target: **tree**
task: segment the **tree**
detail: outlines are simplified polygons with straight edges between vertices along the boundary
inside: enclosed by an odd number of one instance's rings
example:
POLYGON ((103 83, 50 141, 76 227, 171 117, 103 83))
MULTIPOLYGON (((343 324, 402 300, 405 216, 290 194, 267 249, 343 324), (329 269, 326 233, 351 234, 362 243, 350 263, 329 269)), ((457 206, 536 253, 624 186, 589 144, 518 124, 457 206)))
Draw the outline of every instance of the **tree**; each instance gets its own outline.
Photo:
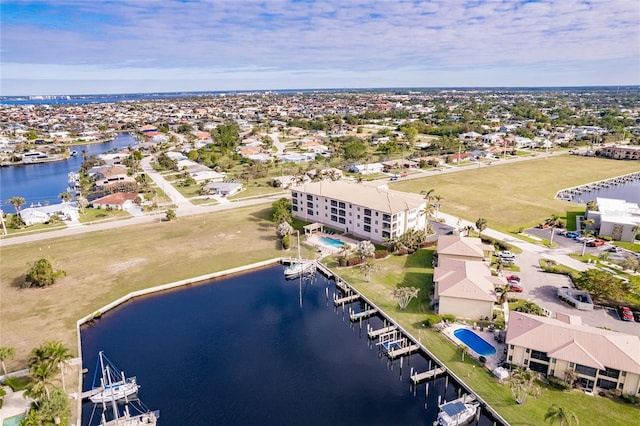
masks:
POLYGON ((438 219, 438 212, 441 205, 441 201, 445 198, 444 197, 440 195, 436 195, 433 197, 435 201, 434 205, 435 209, 435 217, 437 221, 438 219))
POLYGON ((359 242, 357 246, 356 251, 359 257, 362 259, 370 258, 374 256, 375 252, 375 247, 371 242, 367 240, 364 240, 359 242))
POLYGON ((6 366, 5 365, 5 361, 11 359, 15 356, 15 348, 11 347, 4 346, 0 347, 0 363, 2 367, 4 375, 6 376, 7 374, 6 366))
POLYGON ((544 310, 539 306, 533 302, 529 301, 523 301, 520 305, 515 308, 515 311, 525 313, 531 314, 539 316, 546 316, 544 310))
POLYGON ((406 308, 412 299, 417 297, 419 293, 420 289, 413 287, 399 287, 393 290, 393 296, 398 302, 400 309, 402 310, 406 309, 406 308))
MULTIPOLYGON (((588 236, 593 234, 593 231, 589 230, 588 231, 588 227, 594 225, 592 224, 596 224, 594 219, 587 219, 582 222, 584 228, 581 232, 581 234, 584 238, 584 236, 588 236)), ((583 242, 583 247, 581 256, 583 256, 584 257, 586 249, 587 240, 585 238, 583 242)))
POLYGON ((7 200, 7 203, 11 204, 17 212, 19 212, 21 207, 25 204, 26 201, 23 197, 15 196, 7 200))
POLYGON ((293 227, 289 223, 285 221, 278 224, 276 228, 276 232, 279 237, 282 241, 282 246, 283 250, 288 249, 290 245, 290 235, 293 231, 293 227))
POLYGON ((487 220, 484 218, 479 218, 475 223, 476 228, 478 229, 479 237, 481 236, 482 231, 486 229, 487 227, 487 220))
POLYGON ((52 262, 46 258, 42 258, 35 261, 30 267, 25 278, 25 286, 30 287, 34 286, 39 287, 44 287, 53 285, 58 278, 66 275, 66 271, 54 269, 52 262))
POLYGON ((286 198, 282 198, 272 203, 272 215, 273 221, 277 224, 284 222, 291 222, 292 218, 291 211, 292 213, 292 204, 290 200, 286 198))
POLYGON ((552 404, 548 409, 545 415, 545 421, 548 421, 552 424, 558 422, 560 426, 566 423, 568 425, 579 424, 577 416, 574 412, 564 407, 560 406, 556 404, 552 404))
POLYGON ((581 289, 589 291, 593 298, 602 299, 620 299, 623 295, 622 281, 605 271, 591 268, 581 273, 575 280, 576 285, 581 289))
POLYGON ((552 214, 550 217, 545 220, 545 224, 551 227, 556 228, 560 228, 564 227, 564 222, 562 221, 560 216, 556 214, 552 214))
POLYGON ((465 358, 465 356, 468 352, 468 348, 465 344, 461 344, 460 343, 459 348, 461 352, 462 362, 464 362, 465 358))
POLYGON ((47 355, 47 359, 59 369, 61 373, 61 379, 63 390, 66 390, 65 386, 64 373, 64 369, 67 364, 68 360, 72 357, 70 352, 68 348, 63 345, 61 341, 54 340, 46 343, 45 350, 47 355))
POLYGON ((168 221, 172 221, 176 219, 177 215, 174 209, 170 208, 166 211, 165 219, 168 221))
POLYGON ((517 404, 525 404, 530 396, 537 398, 541 392, 541 388, 536 383, 537 373, 528 369, 524 370, 518 368, 512 371, 509 383, 512 394, 517 404))
POLYGON ((620 264, 623 268, 634 271, 638 271, 640 268, 640 261, 635 255, 631 254, 629 254, 624 260, 620 262, 620 264))
POLYGON ((374 260, 372 257, 369 257, 365 258, 364 262, 360 264, 359 268, 364 277, 366 282, 370 282, 370 278, 372 273, 376 271, 378 269, 378 265, 376 265, 374 260))
POLYGON ((67 192, 64 192, 59 194, 59 198, 64 202, 68 202, 70 201, 72 197, 71 193, 67 192))
POLYGON ((591 200, 586 203, 586 208, 587 212, 590 211, 598 211, 598 206, 596 201, 595 200, 591 200))

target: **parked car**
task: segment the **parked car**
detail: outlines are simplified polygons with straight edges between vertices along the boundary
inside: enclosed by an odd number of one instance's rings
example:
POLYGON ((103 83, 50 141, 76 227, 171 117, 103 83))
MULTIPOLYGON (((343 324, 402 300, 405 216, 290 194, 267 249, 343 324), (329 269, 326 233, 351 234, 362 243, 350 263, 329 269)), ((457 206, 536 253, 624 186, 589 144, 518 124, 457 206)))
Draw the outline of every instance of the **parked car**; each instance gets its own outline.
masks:
POLYGON ((398 179, 398 177, 396 176, 392 176, 390 179, 390 181, 397 181, 398 179))
POLYGON ((607 252, 616 253, 620 250, 619 249, 617 246, 612 246, 606 249, 607 252))
POLYGON ((521 278, 519 276, 513 275, 510 275, 506 276, 507 281, 513 281, 520 282, 521 278))
POLYGON ((605 244, 605 241, 601 239, 597 239, 590 241, 586 244, 592 247, 597 247, 601 246, 605 244))
POLYGON ((640 322, 640 311, 637 311, 633 313, 636 321, 639 322, 640 322))
POLYGON ((504 251, 500 252, 499 251, 496 255, 499 257, 504 258, 513 258, 517 257, 511 252, 507 250, 504 251))
POLYGON ((510 284, 509 289, 510 292, 514 292, 519 293, 523 292, 523 287, 519 285, 514 283, 515 284, 510 284))
POLYGON ((540 223, 537 227, 541 229, 545 229, 549 227, 549 225, 545 223, 540 223))
POLYGON ((565 235, 565 237, 573 239, 575 239, 579 237, 579 233, 577 232, 567 232, 565 235))
POLYGON ((634 316, 630 308, 629 308, 625 306, 621 306, 620 309, 620 316, 623 321, 634 321, 634 316))

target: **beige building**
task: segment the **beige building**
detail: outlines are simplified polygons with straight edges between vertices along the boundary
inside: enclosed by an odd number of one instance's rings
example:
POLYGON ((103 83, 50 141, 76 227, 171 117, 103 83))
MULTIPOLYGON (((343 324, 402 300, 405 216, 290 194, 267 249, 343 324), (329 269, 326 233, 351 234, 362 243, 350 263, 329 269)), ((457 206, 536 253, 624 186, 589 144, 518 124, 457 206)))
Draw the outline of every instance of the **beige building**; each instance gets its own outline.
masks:
POLYGON ((512 311, 510 315, 507 331, 506 340, 508 347, 508 363, 527 368, 551 376, 555 376, 564 379, 568 369, 574 371, 578 382, 585 389, 591 391, 595 388, 618 389, 627 394, 640 395, 640 337, 582 325, 581 317, 558 313, 554 319, 512 311))
POLYGON ((445 257, 439 259, 438 265, 434 270, 434 295, 438 305, 438 314, 443 315, 450 314, 457 317, 475 320, 492 319, 494 305, 496 301, 496 294, 495 287, 504 285, 503 278, 492 276, 489 266, 483 262, 469 261, 445 257))
POLYGON ((600 155, 606 157, 617 159, 636 160, 640 160, 640 146, 609 146, 603 147, 600 151, 600 155))
POLYGON ((318 181, 291 187, 293 213, 296 218, 309 222, 317 222, 334 229, 380 244, 384 239, 398 236, 409 230, 424 230, 426 218, 424 214, 426 202, 422 196, 354 182, 338 181, 318 181))

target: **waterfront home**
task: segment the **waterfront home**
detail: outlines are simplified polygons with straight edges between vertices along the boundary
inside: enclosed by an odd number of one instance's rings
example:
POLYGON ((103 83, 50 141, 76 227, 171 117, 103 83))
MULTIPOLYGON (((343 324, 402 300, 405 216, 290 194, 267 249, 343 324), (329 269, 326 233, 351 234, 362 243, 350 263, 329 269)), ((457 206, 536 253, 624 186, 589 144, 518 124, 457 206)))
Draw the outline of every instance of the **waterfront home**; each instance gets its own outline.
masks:
POLYGON ((95 208, 109 209, 120 210, 127 210, 132 207, 137 198, 139 200, 140 194, 136 193, 116 192, 118 193, 111 194, 94 200, 90 204, 95 208))
POLYGON ((434 284, 434 300, 437 304, 437 312, 441 315, 451 314, 459 318, 464 318, 473 320, 492 319, 494 305, 496 301, 496 286, 501 286, 505 284, 504 279, 496 276, 492 276, 490 268, 486 263, 445 257, 438 260, 438 265, 434 270, 433 280, 434 284))
POLYGON ((243 190, 243 186, 241 183, 232 181, 226 181, 224 182, 213 182, 209 183, 204 186, 203 190, 208 193, 222 196, 223 197, 231 196, 243 190))
POLYGON ((384 169, 383 164, 379 163, 367 163, 365 164, 355 164, 349 167, 348 171, 354 173, 365 175, 378 173, 382 173, 384 169))
POLYGON ((319 222, 326 226, 375 243, 382 243, 383 239, 396 237, 409 230, 424 230, 426 217, 422 214, 426 205, 424 198, 419 195, 353 182, 324 180, 324 181, 306 183, 291 187, 292 212, 296 218, 309 222, 319 222))
POLYGON ((635 226, 640 226, 640 207, 635 203, 628 202, 624 200, 599 197, 595 199, 599 210, 595 211, 591 210, 587 211, 587 218, 595 220, 595 227, 599 229, 599 235, 610 237, 615 240, 622 241, 633 242, 637 233, 633 230, 635 226))
POLYGON ((113 185, 123 183, 134 183, 136 182, 134 177, 129 175, 126 167, 118 165, 110 165, 108 166, 102 166, 96 170, 94 178, 96 187, 101 188, 107 188, 113 185))
POLYGON ((596 388, 607 389, 616 389, 628 394, 640 396, 640 337, 594 327, 583 325, 580 317, 561 313, 556 313, 556 319, 511 311, 507 329, 506 340, 508 347, 507 359, 510 364, 530 369, 548 376, 554 376, 564 380, 568 372, 576 377, 576 383, 589 392, 596 388))
POLYGON ((57 204, 32 206, 21 210, 19 212, 20 217, 26 226, 30 226, 49 222, 52 216, 57 216, 60 220, 77 221, 79 217, 79 210, 75 204, 71 202, 64 202, 57 204))

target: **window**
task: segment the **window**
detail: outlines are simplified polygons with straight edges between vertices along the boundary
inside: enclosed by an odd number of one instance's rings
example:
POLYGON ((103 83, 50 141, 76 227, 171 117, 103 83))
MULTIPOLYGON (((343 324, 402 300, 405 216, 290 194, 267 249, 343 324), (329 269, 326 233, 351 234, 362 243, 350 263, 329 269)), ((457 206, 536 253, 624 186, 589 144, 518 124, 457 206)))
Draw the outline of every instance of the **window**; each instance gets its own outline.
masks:
POLYGON ((577 363, 575 370, 577 373, 591 377, 595 377, 597 373, 597 369, 590 367, 578 364, 577 363))
POLYGON ((528 365, 529 360, 527 359, 526 358, 523 362, 524 365, 528 365))
POLYGON ((297 199, 293 199, 292 202, 293 205, 297 205, 298 204, 298 200, 297 199))
POLYGON ((365 232, 370 232, 371 230, 371 229, 370 225, 364 225, 364 228, 363 228, 365 232))
POLYGON ((385 238, 390 238, 390 233, 386 231, 383 231, 382 233, 382 237, 385 238))
POLYGON ((379 216, 379 212, 376 211, 375 214, 376 217, 379 216))
POLYGON ((531 358, 540 360, 545 361, 549 361, 549 359, 546 354, 547 353, 534 350, 533 350, 531 354, 531 358))
POLYGON ((337 222, 337 216, 335 215, 331 215, 331 221, 336 222, 337 222))
POLYGON ((369 209, 364 209, 364 215, 367 216, 371 216, 371 210, 369 209))
POLYGON ((601 370, 599 371, 599 375, 601 376, 618 379, 620 375, 620 371, 615 369, 607 368, 604 369, 606 370, 601 370))
POLYGON ((331 206, 337 206, 337 201, 335 200, 331 200, 331 206))
POLYGON ((306 197, 308 201, 313 201, 313 196, 311 195, 307 195, 307 197, 306 197))
POLYGON ((344 216, 342 217, 346 216, 345 210, 338 210, 339 217, 340 216, 344 216))
POLYGON ((555 375, 555 371, 553 368, 550 372, 550 375, 553 376, 555 375))
POLYGON ((509 355, 508 360, 511 361, 512 361, 513 357, 512 355, 509 355))
POLYGON ((369 217, 365 217, 364 219, 364 223, 367 224, 371 224, 371 218, 369 217))
POLYGON ((344 209, 346 208, 346 204, 343 202, 339 202, 338 205, 339 208, 344 209))
POLYGON ((376 219, 375 224, 378 225, 378 221, 376 219))
POLYGON ((383 214, 383 221, 391 221, 391 216, 387 214, 383 214))
POLYGON ((337 208, 333 207, 331 209, 331 213, 333 214, 337 214, 337 208))
POLYGON ((514 345, 510 345, 510 349, 514 350, 512 349, 514 349, 514 345))
POLYGON ((307 202, 307 208, 312 208, 314 207, 313 202, 307 202))
POLYGON ((298 212, 296 211, 298 211, 298 207, 297 205, 293 205, 292 207, 292 211, 298 212))
POLYGON ((355 216, 358 218, 356 219, 360 219, 360 215, 355 216))
POLYGON ((292 195, 293 198, 297 198, 298 197, 298 193, 297 192, 293 192, 292 195))
POLYGON ((308 210, 308 214, 309 216, 313 216, 314 214, 313 210, 308 210))
POLYGON ((345 224, 345 218, 343 217, 339 217, 338 220, 339 223, 344 224, 345 224))
POLYGON ((528 347, 526 350, 527 355, 529 352, 530 354, 530 350, 528 347))

